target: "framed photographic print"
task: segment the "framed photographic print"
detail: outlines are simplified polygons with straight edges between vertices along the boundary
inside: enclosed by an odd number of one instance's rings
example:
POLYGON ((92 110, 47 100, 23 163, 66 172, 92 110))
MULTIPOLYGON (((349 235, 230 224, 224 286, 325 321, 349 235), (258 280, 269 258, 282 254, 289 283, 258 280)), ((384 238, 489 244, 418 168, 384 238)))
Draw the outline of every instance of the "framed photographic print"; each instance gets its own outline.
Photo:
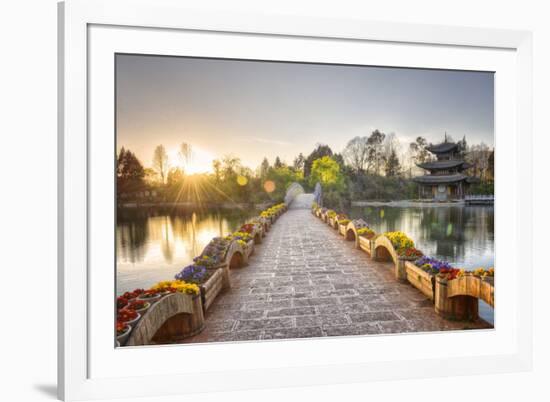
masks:
POLYGON ((176 1, 72 1, 59 4, 60 78, 59 147, 60 151, 59 392, 62 399, 151 396, 184 393, 525 370, 531 366, 531 70, 531 35, 525 32, 228 13, 182 9, 176 1))

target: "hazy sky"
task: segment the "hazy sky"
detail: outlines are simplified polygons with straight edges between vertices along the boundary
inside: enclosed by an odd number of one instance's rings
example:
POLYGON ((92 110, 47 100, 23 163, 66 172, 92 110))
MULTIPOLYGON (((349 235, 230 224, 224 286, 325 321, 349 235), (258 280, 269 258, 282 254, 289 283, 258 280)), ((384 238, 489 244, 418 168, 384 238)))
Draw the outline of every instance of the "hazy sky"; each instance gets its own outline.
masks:
POLYGON ((154 147, 162 143, 173 160, 180 142, 188 142, 195 150, 195 170, 202 170, 214 159, 230 153, 240 156, 245 165, 255 169, 266 155, 272 163, 276 155, 289 164, 300 151, 307 156, 318 142, 328 144, 336 152, 340 152, 352 137, 369 135, 375 128, 387 133, 395 132, 404 148, 419 135, 434 143, 442 141, 445 131, 456 140, 465 136, 470 144, 481 142, 493 146, 494 89, 492 73, 287 63, 151 56, 117 55, 117 145, 131 149, 146 166, 150 166, 154 147))

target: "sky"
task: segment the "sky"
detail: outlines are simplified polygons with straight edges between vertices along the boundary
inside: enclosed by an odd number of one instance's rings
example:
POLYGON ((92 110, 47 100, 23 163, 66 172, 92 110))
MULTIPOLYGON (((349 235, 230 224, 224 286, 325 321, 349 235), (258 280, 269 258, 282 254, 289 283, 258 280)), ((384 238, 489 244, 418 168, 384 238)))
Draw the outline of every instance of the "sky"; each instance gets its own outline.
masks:
POLYGON ((255 169, 266 156, 272 164, 276 156, 290 164, 300 151, 306 156, 320 143, 327 144, 336 152, 341 152, 349 140, 356 136, 367 136, 375 129, 397 135, 403 151, 419 135, 434 143, 442 142, 445 131, 456 140, 465 136, 469 144, 483 142, 492 147, 494 143, 494 81, 492 72, 476 72, 276 62, 138 55, 116 55, 117 148, 123 146, 134 152, 146 167, 151 167, 154 148, 160 143, 165 146, 172 164, 176 165, 178 146, 183 142, 190 144, 194 152, 188 172, 193 173, 210 170, 212 160, 230 154, 240 157, 244 165, 255 169))

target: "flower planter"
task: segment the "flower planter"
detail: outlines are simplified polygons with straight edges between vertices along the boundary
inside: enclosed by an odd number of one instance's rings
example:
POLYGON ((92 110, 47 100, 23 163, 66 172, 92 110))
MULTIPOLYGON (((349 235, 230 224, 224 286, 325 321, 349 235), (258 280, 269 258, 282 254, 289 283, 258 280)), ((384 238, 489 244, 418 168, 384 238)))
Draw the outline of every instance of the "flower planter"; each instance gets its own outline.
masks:
POLYGON ((124 323, 132 327, 140 320, 141 316, 141 314, 137 313, 137 317, 132 320, 128 321, 125 321, 124 323))
POLYGON ((358 236, 359 240, 359 248, 369 254, 369 257, 372 253, 372 244, 371 239, 368 238, 363 236, 358 236))
POLYGON ((480 278, 482 281, 487 283, 491 285, 489 286, 494 286, 494 276, 484 276, 480 278))
POLYGON ((210 277, 207 281, 200 285, 202 302, 202 305, 205 312, 207 311, 223 288, 223 269, 216 269, 214 273, 210 277))
POLYGON ((418 267, 411 261, 404 261, 406 276, 407 279, 410 284, 419 290, 432 301, 434 300, 435 284, 435 275, 430 274, 418 267))
POLYGON ((338 224, 338 231, 340 235, 345 236, 346 236, 346 231, 347 225, 344 225, 338 224))
POLYGON ((155 303, 162 298, 160 294, 155 294, 155 295, 148 297, 141 295, 137 298, 137 300, 144 301, 150 303, 151 305, 155 303))
POLYGON ((116 340, 117 341, 119 346, 124 345, 127 341, 129 337, 132 330, 132 327, 128 325, 127 328, 126 332, 120 335, 117 335, 116 340))
POLYGON ((254 240, 251 240, 247 242, 244 252, 245 252, 247 260, 253 253, 254 251, 254 240))
POLYGON ((488 304, 494 308, 494 277, 483 277, 480 284, 480 298, 488 304))
POLYGON ((204 327, 204 316, 200 293, 195 295, 187 294, 176 292, 162 298, 159 302, 155 303, 144 317, 133 328, 125 345, 129 346, 175 343, 200 332, 204 327))
POLYGON ((145 304, 144 308, 140 309, 136 309, 135 311, 142 316, 143 316, 144 313, 151 307, 151 303, 149 302, 145 302, 145 304))

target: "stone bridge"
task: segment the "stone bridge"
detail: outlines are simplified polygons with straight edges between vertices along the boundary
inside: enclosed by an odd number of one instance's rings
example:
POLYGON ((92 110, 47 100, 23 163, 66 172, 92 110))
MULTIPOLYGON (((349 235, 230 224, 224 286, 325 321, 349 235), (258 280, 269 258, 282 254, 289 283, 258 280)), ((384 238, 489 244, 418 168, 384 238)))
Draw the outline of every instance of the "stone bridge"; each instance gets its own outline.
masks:
MULTIPOLYGON (((183 342, 232 341, 394 333, 451 330, 491 327, 483 322, 467 323, 447 320, 436 313, 429 294, 425 295, 408 284, 395 280, 394 262, 377 261, 357 247, 357 242, 343 240, 341 235, 311 213, 310 208, 315 198, 315 194, 306 194, 296 188, 288 211, 280 216, 261 243, 256 246, 247 266, 230 270, 231 288, 219 294, 205 315, 205 329, 199 334, 187 339, 183 342)), ((382 254, 381 243, 375 246, 378 254, 382 254)))

